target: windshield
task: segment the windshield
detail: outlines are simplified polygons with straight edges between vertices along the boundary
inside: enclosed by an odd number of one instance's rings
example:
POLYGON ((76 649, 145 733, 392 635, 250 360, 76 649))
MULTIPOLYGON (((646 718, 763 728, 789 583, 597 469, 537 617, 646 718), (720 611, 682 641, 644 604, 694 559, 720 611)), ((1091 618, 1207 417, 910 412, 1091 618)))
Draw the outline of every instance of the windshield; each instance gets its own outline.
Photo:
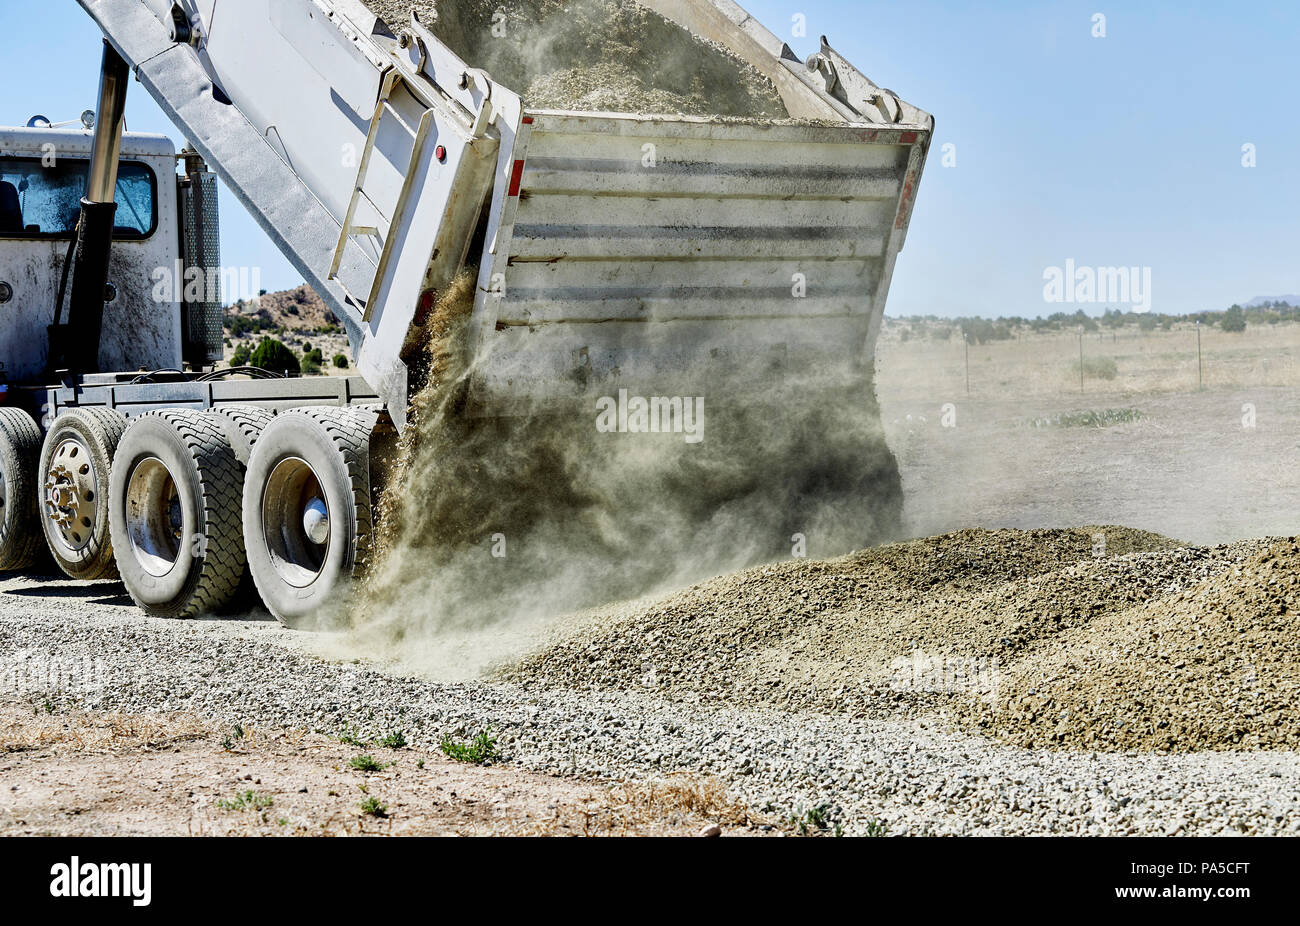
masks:
MULTIPOLYGON (((86 186, 89 161, 82 159, 59 158, 54 166, 46 167, 39 158, 0 157, 0 237, 39 238, 68 238, 73 234, 86 186)), ((153 234, 157 222, 156 194, 157 184, 154 172, 145 164, 137 162, 122 162, 119 167, 115 198, 117 204, 114 237, 121 239, 143 239, 153 234)))

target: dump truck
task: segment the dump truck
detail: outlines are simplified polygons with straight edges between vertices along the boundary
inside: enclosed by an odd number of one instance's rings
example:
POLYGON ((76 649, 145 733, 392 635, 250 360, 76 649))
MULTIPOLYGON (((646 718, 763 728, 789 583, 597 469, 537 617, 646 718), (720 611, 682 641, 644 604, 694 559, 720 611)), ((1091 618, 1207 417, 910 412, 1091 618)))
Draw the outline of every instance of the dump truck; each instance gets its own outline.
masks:
MULTIPOLYGON (((448 0, 435 20, 386 21, 355 0, 77 0, 105 35, 97 109, 71 128, 40 119, 0 135, 0 569, 24 569, 45 553, 72 579, 120 578, 137 605, 155 615, 190 617, 259 601, 284 624, 302 625, 362 572, 372 552, 379 452, 406 428, 431 306, 459 273, 478 268, 466 349, 473 355, 465 414, 504 417, 543 405, 589 407, 596 395, 716 381, 756 391, 785 373, 841 365, 869 370, 896 259, 904 244, 933 131, 933 118, 863 76, 826 41, 805 60, 730 0, 640 0, 649 13, 770 80, 785 115, 766 119, 537 108, 476 63, 473 36, 448 0), (359 376, 311 378, 223 365, 220 287, 158 286, 163 269, 182 279, 220 280, 218 177, 325 302, 346 332, 359 376), (123 131, 125 98, 134 77, 186 137, 179 153, 167 138, 123 131)), ((701 69, 707 92, 723 92, 725 76, 701 69)))

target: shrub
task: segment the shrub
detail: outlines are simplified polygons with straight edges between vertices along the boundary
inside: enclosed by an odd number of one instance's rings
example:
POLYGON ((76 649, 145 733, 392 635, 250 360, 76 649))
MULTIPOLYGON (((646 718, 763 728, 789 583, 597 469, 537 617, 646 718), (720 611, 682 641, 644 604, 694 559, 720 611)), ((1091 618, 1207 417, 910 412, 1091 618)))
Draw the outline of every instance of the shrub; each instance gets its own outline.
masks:
MULTIPOLYGON (((1114 380, 1118 374, 1118 366, 1116 361, 1113 357, 1105 356, 1090 356, 1083 359, 1083 372, 1087 378, 1107 380, 1114 380)), ((1072 365, 1073 378, 1077 379, 1079 375, 1079 362, 1075 361, 1072 365)))
POLYGON ((249 810, 262 811, 274 805, 274 799, 269 795, 261 794, 251 790, 237 793, 231 800, 218 800, 215 805, 221 810, 242 811, 249 810))
POLYGON ((301 366, 296 354, 280 341, 272 338, 264 338, 252 353, 251 360, 253 365, 276 373, 285 372, 296 374, 301 372, 301 366))
POLYGON ((490 763, 499 757, 495 739, 487 729, 477 735, 472 741, 464 743, 455 741, 450 735, 445 735, 439 745, 441 750, 453 760, 482 765, 490 763))
POLYGON ((370 755, 359 755, 354 757, 349 761, 349 765, 352 769, 364 772, 375 772, 382 771, 386 766, 370 755))
POLYGON ((1059 414, 1051 417, 1030 419, 1023 423, 1033 428, 1074 428, 1079 427, 1098 428, 1144 421, 1147 417, 1137 408, 1111 408, 1098 410, 1094 409, 1059 414))
POLYGON ((1004 322, 993 323, 978 317, 974 318, 961 319, 959 323, 963 334, 970 343, 977 344, 982 344, 994 341, 1009 340, 1014 336, 1009 326, 1004 322))
POLYGON ((354 729, 349 725, 345 725, 345 727, 338 737, 339 741, 347 745, 362 747, 367 743, 359 737, 354 729))
POLYGON ((396 730, 380 740, 380 744, 391 749, 399 749, 404 747, 408 744, 402 730, 396 730))
POLYGON ((260 316, 227 315, 223 320, 223 327, 234 337, 241 337, 247 334, 253 334, 273 327, 269 320, 260 316))
POLYGON ((309 349, 304 353, 301 366, 301 370, 304 375, 317 375, 321 373, 323 364, 323 357, 320 349, 309 349))
POLYGON ((1245 331, 1247 326, 1244 310, 1238 305, 1234 305, 1225 311, 1221 320, 1220 325, 1225 332, 1234 333, 1240 333, 1245 331))
POLYGON ((230 359, 230 364, 232 367, 245 366, 250 363, 251 351, 247 344, 240 344, 233 352, 230 359))
POLYGON ((335 368, 342 369, 347 369, 349 366, 349 360, 345 355, 340 353, 335 355, 333 358, 333 364, 335 368))

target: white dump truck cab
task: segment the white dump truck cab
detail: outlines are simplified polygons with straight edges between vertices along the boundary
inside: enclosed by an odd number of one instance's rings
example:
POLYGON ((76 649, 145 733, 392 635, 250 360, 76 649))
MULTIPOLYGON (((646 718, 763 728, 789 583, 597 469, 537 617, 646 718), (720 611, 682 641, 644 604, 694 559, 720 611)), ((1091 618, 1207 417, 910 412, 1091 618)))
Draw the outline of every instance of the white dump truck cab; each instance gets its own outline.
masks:
MULTIPOLYGON (((196 369, 220 358, 220 293, 183 305, 184 272, 195 249, 191 242, 203 238, 205 227, 183 227, 183 217, 194 223, 193 182, 206 186, 207 207, 201 220, 211 227, 212 245, 215 249, 215 181, 201 169, 198 177, 178 176, 176 145, 164 135, 123 133, 114 194, 117 203, 101 333, 98 342, 98 369, 107 371, 178 370, 187 364, 196 369)), ((9 384, 31 384, 48 381, 51 371, 50 328, 67 321, 69 256, 86 187, 93 139, 90 127, 57 128, 36 117, 27 127, 0 127, 0 361, 9 384)))
MULTIPOLYGON (((0 334, 0 361, 12 382, 34 382, 44 378, 49 358, 49 329, 64 313, 59 298, 68 252, 75 233, 86 182, 92 138, 90 130, 37 127, 0 128, 0 283, 0 298, 6 297, 0 334)), ((130 134, 124 135, 116 188, 117 209, 102 338, 99 344, 99 368, 109 370, 180 368, 181 364, 180 309, 178 301, 155 302, 152 278, 154 268, 172 268, 179 257, 174 145, 165 136, 130 134)))

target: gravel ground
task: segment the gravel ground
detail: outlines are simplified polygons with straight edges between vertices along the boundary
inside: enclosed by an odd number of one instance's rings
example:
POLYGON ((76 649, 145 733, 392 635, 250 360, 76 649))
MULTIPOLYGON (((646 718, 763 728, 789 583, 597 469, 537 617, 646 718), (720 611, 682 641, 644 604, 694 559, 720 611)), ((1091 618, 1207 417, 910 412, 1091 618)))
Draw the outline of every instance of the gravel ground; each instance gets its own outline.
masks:
POLYGON ((363 664, 325 662, 306 651, 320 642, 264 621, 169 621, 143 617, 115 585, 88 586, 41 577, 12 577, 0 582, 0 667, 7 690, 32 699, 48 697, 60 676, 64 693, 52 703, 123 711, 184 710, 227 723, 377 736, 399 727, 416 748, 430 748, 444 734, 470 735, 489 725, 497 731, 507 762, 532 770, 594 778, 646 778, 681 769, 720 776, 738 797, 784 816, 825 804, 847 833, 861 833, 878 820, 893 834, 1182 834, 1300 833, 1300 758, 1291 752, 1178 755, 1088 754, 1023 749, 941 731, 922 720, 868 720, 798 712, 743 711, 700 703, 687 711, 650 693, 529 691, 507 684, 435 684, 363 664))
POLYGON ((719 831, 726 836, 780 835, 792 830, 786 821, 757 814, 728 796, 719 780, 682 775, 661 781, 609 783, 564 778, 502 764, 463 762, 398 745, 370 742, 363 746, 326 735, 225 725, 174 712, 137 713, 39 709, 0 697, 0 838, 13 835, 63 836, 480 835, 697 836, 719 831), (368 797, 376 801, 378 814, 361 806, 368 797))

